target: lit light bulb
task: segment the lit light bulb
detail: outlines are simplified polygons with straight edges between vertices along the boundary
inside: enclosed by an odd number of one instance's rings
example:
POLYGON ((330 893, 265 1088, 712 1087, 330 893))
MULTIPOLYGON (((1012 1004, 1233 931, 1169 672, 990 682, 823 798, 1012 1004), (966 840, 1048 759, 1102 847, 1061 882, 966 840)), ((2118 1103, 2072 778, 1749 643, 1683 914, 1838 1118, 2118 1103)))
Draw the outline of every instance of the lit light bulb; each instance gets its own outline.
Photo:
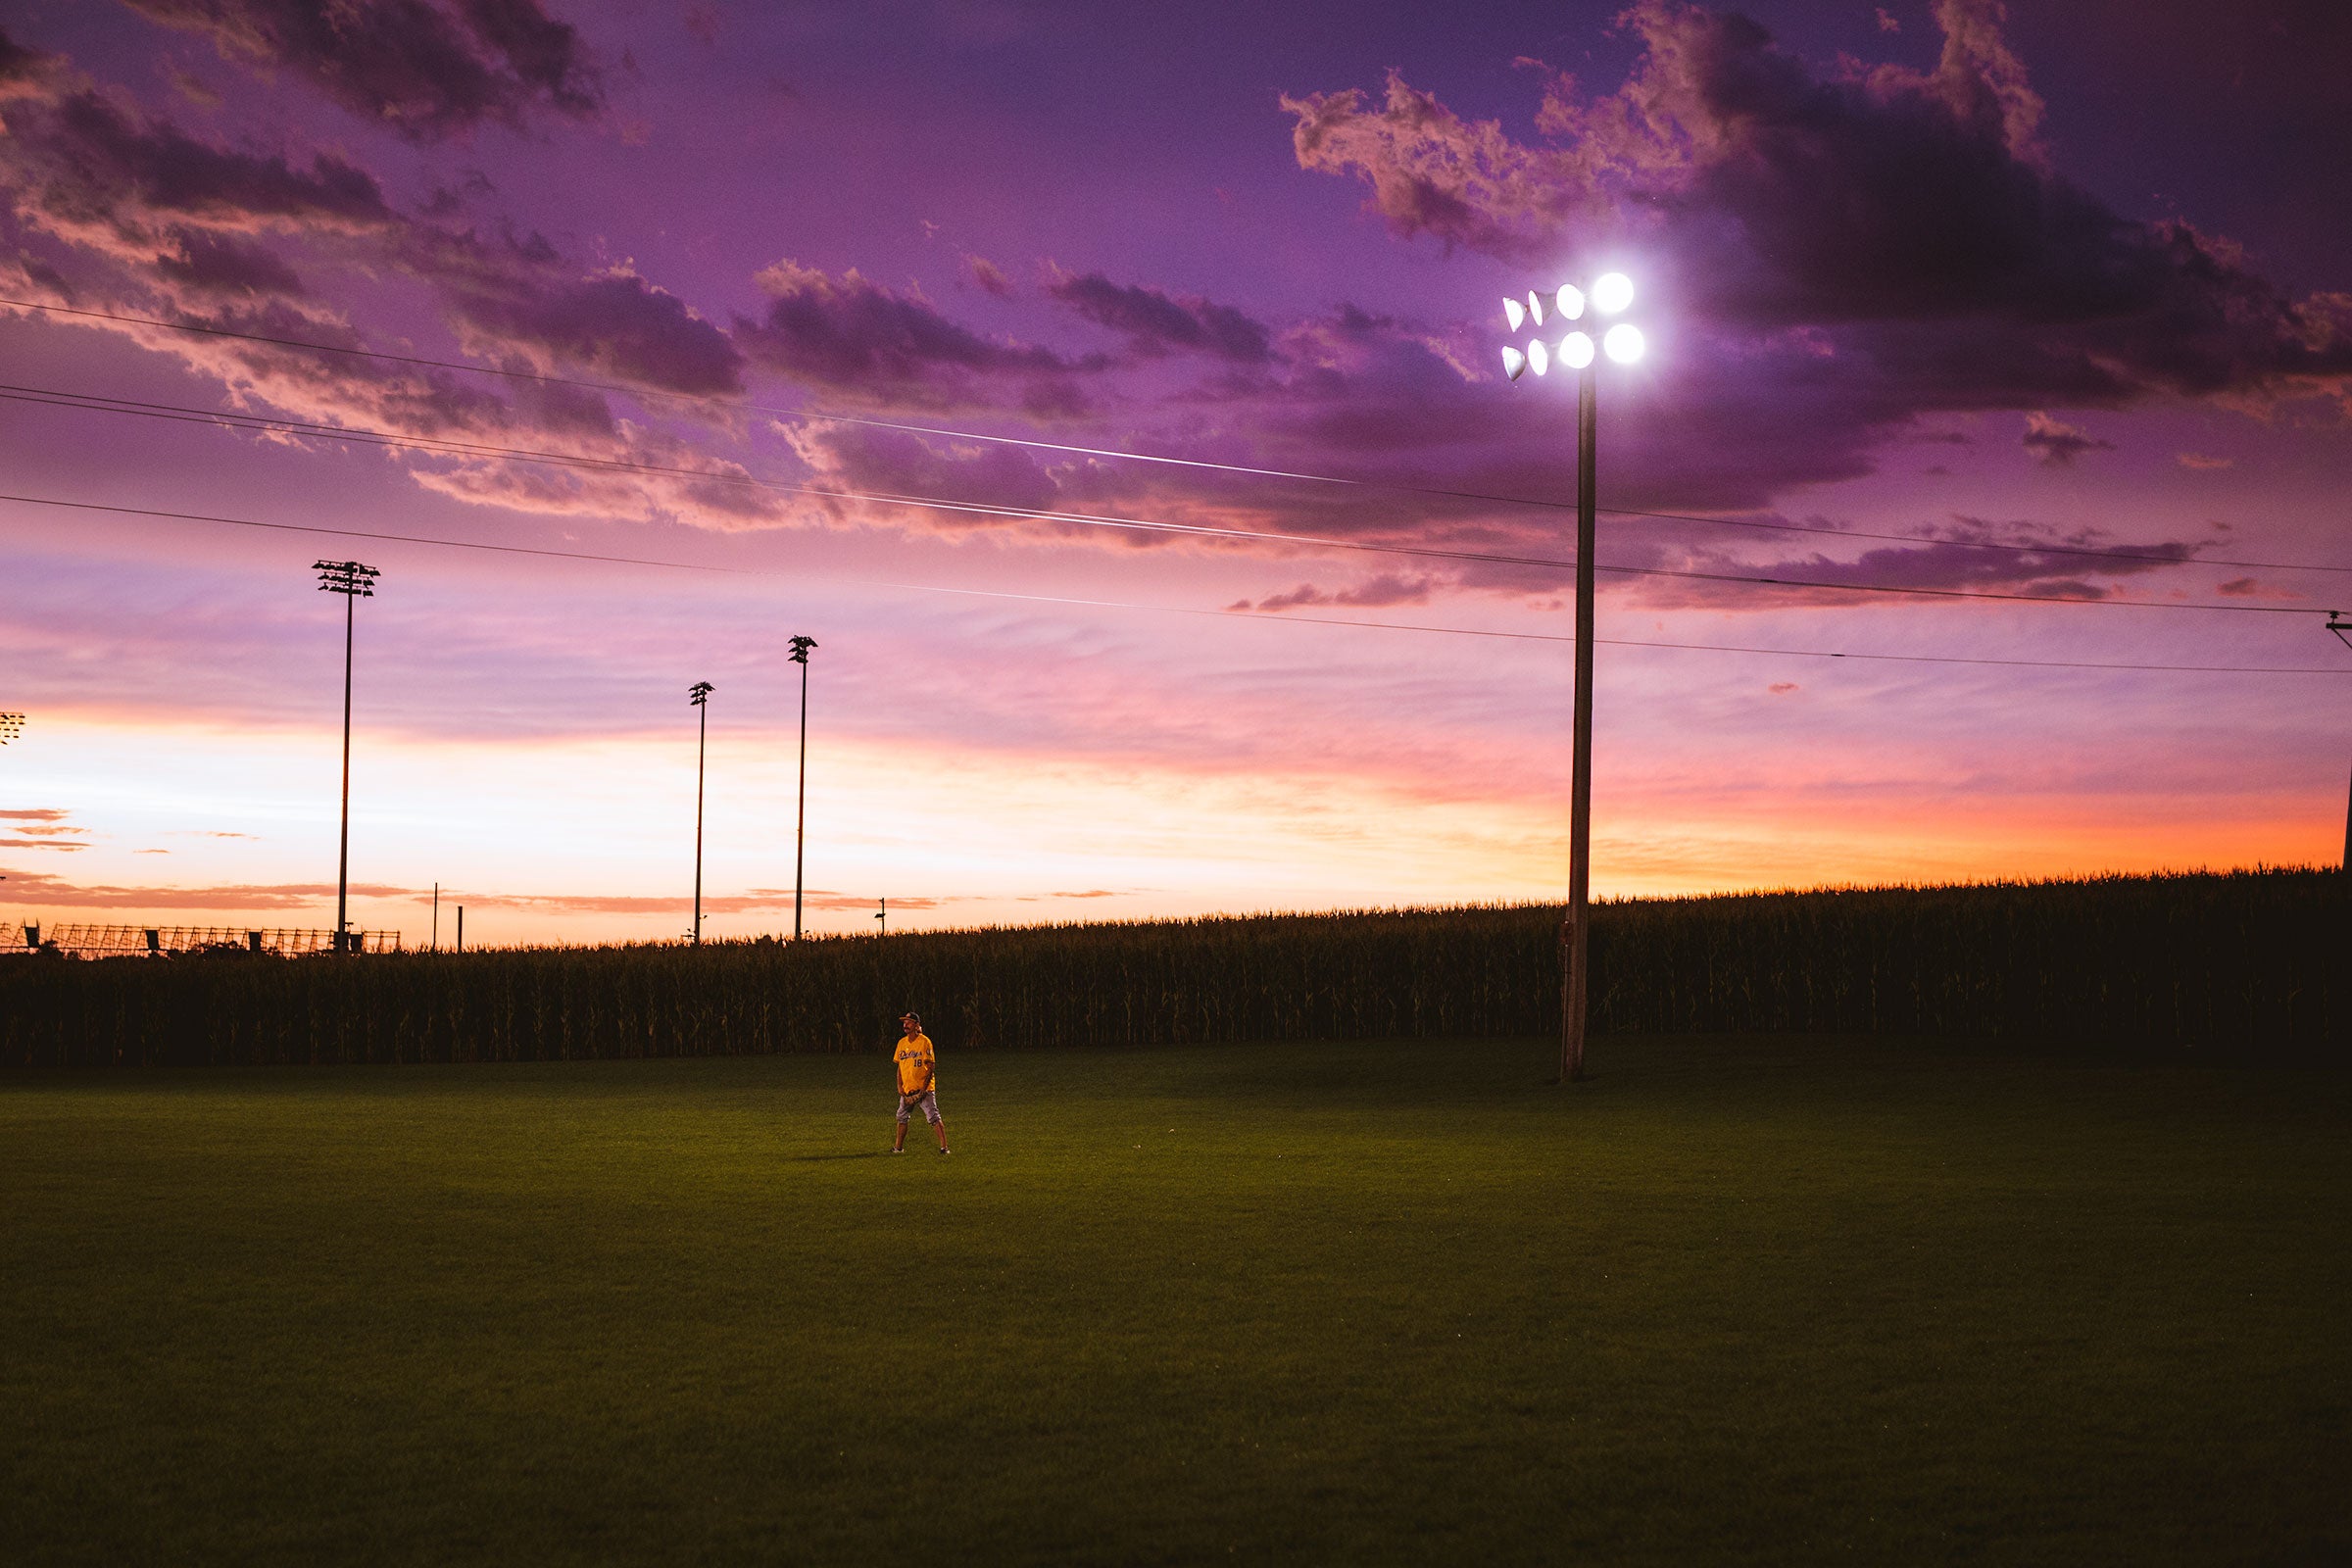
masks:
POLYGON ((1592 303, 1599 312, 1612 315, 1625 309, 1634 298, 1634 287, 1630 279, 1622 272, 1611 272, 1595 280, 1592 289, 1592 303))
POLYGON ((1621 364, 1631 364, 1640 360, 1643 354, 1645 345, 1642 334, 1638 328, 1629 323, 1621 323, 1610 328, 1603 340, 1604 349, 1610 359, 1621 364))
POLYGON ((1582 317, 1585 307, 1585 298, 1582 292, 1572 285, 1562 285, 1557 291, 1555 298, 1557 313, 1563 319, 1576 320, 1582 317))
POLYGON ((1528 344, 1527 355, 1528 363, 1535 374, 1540 377, 1545 374, 1548 367, 1546 350, 1541 340, 1533 340, 1528 344))
POLYGON ((1527 368, 1527 359, 1517 348, 1505 346, 1500 350, 1507 380, 1516 381, 1527 368))
POLYGON ((1558 352, 1560 359, 1569 367, 1580 369, 1592 364, 1594 356, 1594 344, 1592 338, 1583 331, 1568 333, 1560 342, 1558 352))
POLYGON ((1521 328, 1525 321, 1525 308, 1517 299, 1505 298, 1502 303, 1508 329, 1515 332, 1521 328))
POLYGON ((1537 293, 1531 291, 1527 297, 1527 304, 1532 322, 1538 326, 1544 325, 1544 315, 1541 300, 1537 293))

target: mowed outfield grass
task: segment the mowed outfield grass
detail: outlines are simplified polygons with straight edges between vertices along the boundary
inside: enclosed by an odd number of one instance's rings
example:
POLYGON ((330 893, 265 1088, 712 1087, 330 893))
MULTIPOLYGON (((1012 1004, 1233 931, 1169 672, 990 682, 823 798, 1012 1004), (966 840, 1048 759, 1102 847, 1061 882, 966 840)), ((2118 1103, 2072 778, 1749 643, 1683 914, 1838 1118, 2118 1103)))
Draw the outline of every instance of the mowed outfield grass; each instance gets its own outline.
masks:
POLYGON ((1592 1085, 1548 1088, 1541 1042, 1272 1046, 942 1056, 954 1156, 887 1155, 891 1095, 879 1055, 0 1078, 0 1556, 28 1563, 1326 1562, 1433 1561, 2320 1564, 2352 1561, 2352 1083, 2343 1071, 2081 1064, 1937 1045, 1775 1039, 1601 1041, 1592 1085))

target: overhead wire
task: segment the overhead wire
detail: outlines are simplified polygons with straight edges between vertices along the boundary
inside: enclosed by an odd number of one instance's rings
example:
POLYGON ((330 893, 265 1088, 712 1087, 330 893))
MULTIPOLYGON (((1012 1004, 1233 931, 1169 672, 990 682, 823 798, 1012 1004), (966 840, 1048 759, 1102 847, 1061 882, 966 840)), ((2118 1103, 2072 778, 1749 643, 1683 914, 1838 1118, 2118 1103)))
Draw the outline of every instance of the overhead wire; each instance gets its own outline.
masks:
MULTIPOLYGON (((388 531, 283 522, 0 492, 0 502, 172 520, 522 556, 730 575, 804 580, 804 572, 453 539, 388 531)), ((2349 675, 2352 667, 2225 665, 2037 660, 1835 651, 1599 637, 1595 642, 1619 647, 1886 662, 2093 670, 2263 675, 2349 675)), ((1250 621, 1261 624, 1308 624, 1549 643, 1574 643, 1573 634, 1527 632, 1284 613, 1251 612, 864 578, 844 578, 860 586, 956 596, 1250 621)))
MULTIPOLYGON (((2 307, 316 352, 631 397, 704 406, 802 421, 830 423, 1122 461, 1534 509, 1575 511, 1574 501, 1336 475, 985 432, 805 409, 789 409, 734 398, 318 342, 91 309, 0 297, 2 307)), ((1595 510, 1610 515, 1808 535, 2151 564, 2203 564, 2254 569, 2352 574, 2352 565, 2260 561, 2036 542, 2022 543, 1867 530, 1759 518, 1602 507, 1595 510)))
MULTIPOLYGON (((744 473, 513 447, 260 415, 194 408, 60 389, 0 383, 0 399, 46 406, 297 435, 466 458, 533 463, 600 471, 642 473, 757 488, 786 494, 945 512, 1185 536, 1278 543, 1319 549, 1556 570, 1573 569, 1575 560, 1348 540, 1324 536, 955 500, 949 498, 788 483, 744 473)), ((1905 585, 1853 583, 1828 579, 1595 564, 1593 571, 1614 575, 1781 587, 1829 592, 2065 606, 2305 615, 2326 612, 2310 607, 2051 595, 1905 585)))

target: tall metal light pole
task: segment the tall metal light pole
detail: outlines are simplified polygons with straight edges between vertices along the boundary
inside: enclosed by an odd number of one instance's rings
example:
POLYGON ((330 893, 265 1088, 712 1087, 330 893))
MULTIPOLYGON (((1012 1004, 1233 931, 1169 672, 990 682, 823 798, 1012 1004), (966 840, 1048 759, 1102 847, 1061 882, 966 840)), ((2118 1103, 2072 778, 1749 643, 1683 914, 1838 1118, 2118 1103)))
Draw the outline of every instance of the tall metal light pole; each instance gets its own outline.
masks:
MULTIPOLYGON (((1599 345, 1582 327, 1565 333, 1553 351, 1538 335, 1521 348, 1505 346, 1501 353, 1507 378, 1515 382, 1529 369, 1542 378, 1553 358, 1579 372, 1576 624, 1569 902, 1562 926, 1561 1081, 1582 1081, 1589 1010, 1591 778, 1594 629, 1593 559, 1595 550, 1596 348, 1618 364, 1630 364, 1641 359, 1644 346, 1640 329, 1622 322, 1608 328, 1599 345)), ((1633 285, 1623 273, 1610 272, 1592 281, 1590 298, 1573 285, 1561 285, 1552 296, 1554 313, 1565 321, 1584 321, 1589 308, 1596 316, 1616 316, 1632 303, 1633 285)), ((1503 311, 1510 330, 1544 325, 1546 313, 1543 299, 1532 291, 1524 302, 1506 298, 1503 311)))
MULTIPOLYGON (((2340 612, 2330 611, 2327 627, 2348 646, 2352 648, 2352 618, 2348 618, 2340 612)), ((2348 786, 2346 829, 2341 870, 2352 876, 2352 786, 2348 786)))
POLYGON ((689 689, 690 704, 698 710, 698 763, 693 923, 691 939, 694 946, 701 943, 703 917, 701 908, 704 825, 704 768, 707 741, 707 702, 714 687, 707 681, 697 683, 689 689))
POLYGON ((794 923, 794 940, 802 937, 803 881, 805 844, 808 659, 809 652, 818 646, 814 639, 797 634, 791 640, 790 660, 802 667, 798 824, 796 828, 796 862, 794 923))
POLYGON ((380 574, 378 569, 353 561, 337 562, 318 561, 313 567, 319 573, 319 590, 345 596, 347 612, 340 835, 339 840, 337 915, 333 945, 338 954, 352 951, 347 915, 348 878, 348 848, 355 605, 357 597, 373 597, 372 583, 380 574))

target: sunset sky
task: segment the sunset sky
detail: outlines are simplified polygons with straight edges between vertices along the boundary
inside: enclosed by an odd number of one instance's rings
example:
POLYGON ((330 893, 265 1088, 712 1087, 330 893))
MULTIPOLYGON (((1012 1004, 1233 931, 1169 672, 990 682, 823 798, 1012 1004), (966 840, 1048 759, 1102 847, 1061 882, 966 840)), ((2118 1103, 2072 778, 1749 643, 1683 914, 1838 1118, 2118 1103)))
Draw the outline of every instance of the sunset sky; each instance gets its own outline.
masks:
POLYGON ((477 942, 676 938, 690 920, 697 680, 709 680, 708 934, 790 929, 799 683, 787 640, 811 635, 807 877, 815 931, 926 926, 1560 897, 1566 880, 1571 571, 1575 382, 1502 377, 1503 297, 1624 270, 1650 354, 1600 377, 1600 585, 1593 890, 1600 895, 2334 860, 2352 763, 2352 654, 2324 625, 2352 600, 2352 118, 2342 105, 2352 27, 2341 5, 2083 1, 1865 4, 1102 5, 956 0, 794 5, 660 0, 20 0, 1 13, 0 709, 29 715, 0 759, 0 921, 324 927, 333 917, 344 603, 316 589, 313 560, 358 558, 384 574, 358 612, 352 861, 355 922, 425 941, 434 882, 477 942))

